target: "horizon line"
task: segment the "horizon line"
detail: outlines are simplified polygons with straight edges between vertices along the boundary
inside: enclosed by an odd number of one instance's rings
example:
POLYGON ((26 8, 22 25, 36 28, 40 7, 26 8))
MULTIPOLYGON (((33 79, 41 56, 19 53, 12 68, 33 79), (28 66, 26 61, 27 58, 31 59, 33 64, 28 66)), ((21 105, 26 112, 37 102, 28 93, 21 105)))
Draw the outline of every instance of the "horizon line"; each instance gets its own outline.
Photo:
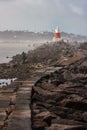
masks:
MULTIPOLYGON (((45 30, 37 31, 30 30, 30 31, 26 29, 27 30, 22 30, 24 29, 20 30, 21 29, 18 30, 12 29, 14 30, 10 29, 6 29, 4 30, 0 30, 0 32, 5 32, 6 31, 11 32, 9 31, 18 32, 29 32, 36 33, 47 32, 54 33, 56 31, 54 30, 55 31, 51 30, 53 31, 49 30, 45 30)), ((81 34, 70 32, 61 31, 61 33, 65 33, 75 35, 86 36, 87 38, 87 35, 85 34, 81 34)))

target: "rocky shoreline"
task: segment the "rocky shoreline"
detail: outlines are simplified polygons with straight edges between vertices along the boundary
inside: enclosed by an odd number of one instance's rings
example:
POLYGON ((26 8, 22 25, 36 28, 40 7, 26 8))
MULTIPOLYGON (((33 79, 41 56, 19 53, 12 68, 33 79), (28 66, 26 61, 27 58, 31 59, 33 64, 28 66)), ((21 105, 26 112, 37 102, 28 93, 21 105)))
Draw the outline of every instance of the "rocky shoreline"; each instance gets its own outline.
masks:
POLYGON ((73 63, 68 65, 68 66, 43 77, 36 83, 32 90, 32 99, 31 103, 32 113, 32 129, 35 130, 87 130, 87 57, 85 57, 73 63))
MULTIPOLYGON (((13 86, 14 82, 6 88, 1 88, 0 91, 0 95, 4 101, 5 98, 7 104, 4 110, 5 114, 9 104, 11 103, 11 98, 13 103, 13 98, 15 97, 14 103, 17 100, 18 108, 20 107, 20 111, 21 109, 21 105, 26 110, 26 106, 23 99, 24 98, 28 98, 26 96, 27 91, 25 91, 29 89, 28 82, 27 84, 23 83, 26 81, 30 82, 32 78, 34 81, 33 87, 33 89, 31 85, 32 90, 31 101, 29 100, 31 108, 31 112, 32 129, 35 130, 87 130, 87 55, 86 48, 87 44, 76 46, 71 45, 67 43, 63 43, 59 42, 61 43, 54 43, 50 45, 44 45, 38 48, 37 49, 26 54, 26 59, 27 59, 25 63, 22 62, 23 58, 22 55, 20 55, 14 56, 12 61, 6 64, 0 64, 0 78, 3 79, 12 78, 16 77, 18 83, 15 83, 15 87, 13 86), (17 94, 21 95, 24 91, 25 95, 24 97, 22 95, 21 100, 24 103, 20 103, 19 98, 17 99, 17 94), (9 98, 10 99, 6 100, 7 96, 10 92, 9 98), (6 95, 6 97, 5 97, 2 92, 5 91, 6 95), (55 69, 59 67, 61 67, 59 70, 55 69), (36 79, 35 81, 34 79, 35 77, 36 79)), ((6 121, 4 126, 2 130, 15 130, 20 130, 20 127, 24 130, 28 130, 29 126, 24 128, 21 123, 19 124, 16 122, 19 127, 20 125, 19 129, 15 128, 13 129, 13 124, 12 124, 10 129, 7 129, 9 124, 8 119, 9 117, 6 115, 5 117, 6 121)), ((6 112, 15 114, 14 113, 15 108, 16 104, 11 104, 10 109, 6 112)), ((3 113, 0 115, 0 119, 4 120, 4 118, 2 118, 3 113)), ((29 104, 27 100, 26 102, 28 107, 29 107, 29 104)), ((29 94, 28 97, 30 94, 30 89, 29 92, 28 90, 29 94)), ((1 112, 3 112, 1 108, 0 107, 1 112)), ((28 114, 30 110, 30 107, 29 109, 28 114)), ((1 99, 1 103, 2 105, 2 101, 1 99)), ((13 121, 14 117, 12 117, 13 121)))

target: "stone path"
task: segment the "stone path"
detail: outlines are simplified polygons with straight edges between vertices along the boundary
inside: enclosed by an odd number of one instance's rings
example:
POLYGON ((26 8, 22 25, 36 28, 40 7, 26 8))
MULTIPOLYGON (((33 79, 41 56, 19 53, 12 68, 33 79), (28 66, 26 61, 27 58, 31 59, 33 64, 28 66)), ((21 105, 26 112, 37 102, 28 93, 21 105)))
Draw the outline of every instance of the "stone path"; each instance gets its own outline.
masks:
POLYGON ((31 98, 31 93, 32 87, 40 77, 40 74, 41 76, 44 72, 44 74, 48 74, 49 72, 53 72, 53 68, 50 68, 49 66, 49 68, 44 71, 45 70, 38 71, 38 75, 35 77, 26 81, 22 82, 18 81, 20 82, 13 82, 11 86, 6 87, 2 89, 0 89, 0 130, 31 130, 31 110, 30 106, 31 98))
POLYGON ((36 81, 31 79, 30 81, 22 83, 22 84, 15 83, 15 86, 7 87, 0 90, 0 130, 31 130, 31 111, 30 107, 31 95, 32 86, 34 85, 36 81))

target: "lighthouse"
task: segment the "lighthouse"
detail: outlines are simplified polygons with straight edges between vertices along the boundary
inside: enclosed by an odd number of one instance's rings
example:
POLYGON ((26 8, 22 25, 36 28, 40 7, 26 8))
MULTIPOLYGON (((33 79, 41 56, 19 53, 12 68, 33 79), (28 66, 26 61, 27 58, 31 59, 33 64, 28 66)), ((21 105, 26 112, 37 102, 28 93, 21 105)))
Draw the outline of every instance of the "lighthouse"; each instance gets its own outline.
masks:
POLYGON ((55 30, 54 37, 53 36, 53 41, 60 41, 61 39, 60 30, 58 26, 55 30))

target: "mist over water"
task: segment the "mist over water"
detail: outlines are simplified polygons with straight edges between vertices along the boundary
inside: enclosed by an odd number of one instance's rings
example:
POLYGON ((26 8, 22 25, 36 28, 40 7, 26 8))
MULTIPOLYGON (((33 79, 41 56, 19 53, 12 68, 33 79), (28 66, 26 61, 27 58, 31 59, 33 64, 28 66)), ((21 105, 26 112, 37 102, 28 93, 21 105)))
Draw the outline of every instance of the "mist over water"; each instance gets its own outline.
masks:
POLYGON ((14 56, 17 54, 21 54, 23 51, 27 53, 28 51, 33 50, 43 44, 47 42, 45 41, 44 41, 30 42, 32 41, 28 42, 16 42, 18 43, 14 42, 15 43, 10 42, 4 43, 6 42, 2 43, 0 41, 0 63, 5 63, 9 62, 12 58, 14 56), (7 58, 8 57, 10 58, 7 58))
POLYGON ((30 44, 28 43, 0 43, 0 63, 5 63, 10 61, 14 55, 19 54, 21 54, 24 50, 24 52, 28 52, 30 50, 34 49, 34 48, 31 42, 30 44), (7 58, 8 57, 10 58, 7 58))

